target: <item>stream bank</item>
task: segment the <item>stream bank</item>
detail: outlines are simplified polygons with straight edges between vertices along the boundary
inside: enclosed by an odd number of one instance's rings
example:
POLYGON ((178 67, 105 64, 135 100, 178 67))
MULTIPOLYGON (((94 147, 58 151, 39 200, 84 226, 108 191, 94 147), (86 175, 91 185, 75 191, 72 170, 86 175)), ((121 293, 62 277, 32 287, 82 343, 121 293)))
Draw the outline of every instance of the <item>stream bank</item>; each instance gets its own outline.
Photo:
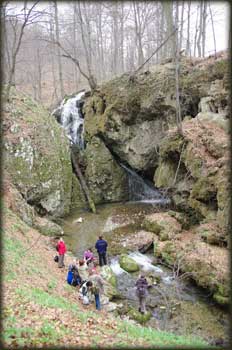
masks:
POLYGON ((152 318, 143 323, 148 327, 168 331, 172 331, 177 334, 184 335, 195 334, 202 337, 208 342, 213 344, 220 339, 227 339, 226 330, 228 322, 226 310, 217 306, 210 296, 210 293, 205 289, 197 287, 193 282, 176 277, 171 269, 166 267, 158 261, 154 255, 152 250, 145 254, 141 254, 138 250, 128 249, 127 245, 120 242, 126 242, 126 238, 139 231, 145 216, 152 213, 162 211, 154 204, 137 202, 128 202, 103 205, 97 207, 97 215, 88 212, 80 211, 73 212, 70 216, 65 218, 63 225, 65 240, 69 248, 76 257, 81 258, 86 247, 94 247, 99 234, 101 233, 108 242, 109 246, 108 253, 108 263, 117 279, 117 289, 119 293, 119 298, 115 297, 112 301, 120 305, 115 313, 123 319, 133 319, 141 323, 137 310, 138 306, 134 285, 140 272, 128 273, 120 267, 119 260, 120 254, 127 254, 138 263, 140 270, 143 270, 152 286, 149 291, 149 296, 147 300, 147 309, 152 318))

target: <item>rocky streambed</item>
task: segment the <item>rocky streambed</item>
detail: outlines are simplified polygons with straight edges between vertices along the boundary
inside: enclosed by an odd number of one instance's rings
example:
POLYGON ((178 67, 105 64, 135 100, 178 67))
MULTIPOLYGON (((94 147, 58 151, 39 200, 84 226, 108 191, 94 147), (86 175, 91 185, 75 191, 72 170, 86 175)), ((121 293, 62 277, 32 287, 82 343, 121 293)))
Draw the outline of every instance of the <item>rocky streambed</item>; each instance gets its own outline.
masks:
POLYGON ((137 202, 126 202, 99 206, 96 215, 88 212, 75 211, 62 222, 66 241, 70 250, 80 259, 85 249, 94 246, 99 234, 103 234, 109 244, 108 255, 108 264, 110 268, 110 272, 114 277, 114 285, 116 292, 111 295, 110 299, 116 306, 109 309, 122 318, 129 319, 147 326, 174 332, 178 334, 194 334, 202 337, 211 344, 226 341, 227 337, 228 316, 225 308, 219 307, 212 298, 212 294, 209 290, 198 287, 192 280, 186 279, 187 275, 177 273, 176 269, 168 267, 164 260, 155 255, 152 240, 148 233, 141 228, 144 218, 157 212, 161 214, 165 212, 154 204, 137 202), (147 316, 142 316, 138 311, 138 302, 135 292, 135 283, 140 271, 144 271, 151 286, 147 300, 147 316), (125 270, 121 259, 123 255, 133 260, 138 269, 132 273, 125 270), (149 249, 144 255, 137 248, 149 249))

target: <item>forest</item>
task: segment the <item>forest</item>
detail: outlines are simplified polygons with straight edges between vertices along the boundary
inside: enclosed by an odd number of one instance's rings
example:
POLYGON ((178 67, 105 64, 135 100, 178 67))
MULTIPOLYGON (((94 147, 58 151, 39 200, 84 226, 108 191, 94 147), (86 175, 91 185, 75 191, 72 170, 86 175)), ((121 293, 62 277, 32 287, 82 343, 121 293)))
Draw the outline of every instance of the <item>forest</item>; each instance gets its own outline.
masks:
POLYGON ((86 1, 63 3, 58 1, 46 2, 17 2, 2 2, 2 42, 4 49, 3 62, 4 68, 3 73, 5 83, 13 83, 31 94, 35 99, 44 103, 49 106, 54 105, 66 94, 70 94, 81 88, 106 81, 117 75, 130 71, 136 71, 146 61, 146 68, 163 60, 172 57, 176 51, 191 57, 204 57, 216 54, 223 36, 225 36, 225 41, 223 49, 227 47, 226 38, 228 31, 227 17, 230 10, 226 3, 217 4, 205 1, 197 2, 186 1, 176 2, 142 2, 136 1, 96 2, 86 1), (218 28, 225 28, 225 33, 221 36, 218 28))

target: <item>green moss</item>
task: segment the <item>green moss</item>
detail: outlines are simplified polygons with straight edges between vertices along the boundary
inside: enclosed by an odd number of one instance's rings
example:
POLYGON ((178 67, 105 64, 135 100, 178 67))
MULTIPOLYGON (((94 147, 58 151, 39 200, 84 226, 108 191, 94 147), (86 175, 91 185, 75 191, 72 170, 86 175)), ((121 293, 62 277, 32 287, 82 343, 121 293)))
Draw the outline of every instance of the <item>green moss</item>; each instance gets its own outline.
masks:
POLYGON ((150 232, 152 232, 156 234, 159 234, 162 229, 162 228, 157 222, 149 220, 150 219, 145 218, 142 224, 142 227, 146 230, 150 232))
POLYGON ((141 324, 144 324, 150 320, 152 316, 151 312, 147 312, 144 314, 142 314, 136 310, 132 308, 130 308, 128 312, 128 314, 131 318, 135 320, 141 324))
POLYGON ((213 296, 213 298, 218 304, 223 305, 228 305, 230 303, 230 299, 229 297, 225 297, 218 293, 214 293, 213 296))
POLYGON ((131 258, 127 255, 121 254, 119 259, 120 267, 126 271, 129 272, 134 272, 139 271, 139 267, 137 263, 131 258))

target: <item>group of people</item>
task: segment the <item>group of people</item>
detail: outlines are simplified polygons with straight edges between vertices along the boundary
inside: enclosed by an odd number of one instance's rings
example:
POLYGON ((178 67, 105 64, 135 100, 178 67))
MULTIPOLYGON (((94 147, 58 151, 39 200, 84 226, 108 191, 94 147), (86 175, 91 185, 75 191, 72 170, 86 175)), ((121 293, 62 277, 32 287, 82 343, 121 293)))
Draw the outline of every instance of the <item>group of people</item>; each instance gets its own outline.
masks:
MULTIPOLYGON (((84 252, 83 259, 79 260, 78 259, 74 260, 73 264, 69 265, 68 269, 67 282, 71 285, 79 287, 79 298, 85 305, 91 303, 91 297, 93 296, 95 300, 95 305, 97 310, 101 309, 100 295, 104 292, 104 286, 105 282, 100 275, 97 260, 93 253, 92 248, 89 248, 84 252)), ((143 274, 140 275, 135 284, 136 288, 136 294, 138 298, 139 302, 139 312, 143 314, 146 313, 146 299, 148 294, 148 290, 149 286, 147 280, 143 274)), ((96 242, 95 247, 98 253, 99 261, 99 265, 102 266, 107 264, 107 260, 106 255, 108 243, 104 240, 102 236, 99 236, 99 238, 96 242)), ((56 247, 58 254, 58 267, 60 268, 64 267, 64 256, 67 250, 64 242, 62 238, 60 238, 56 247)))
MULTIPOLYGON (((101 277, 99 273, 97 260, 93 252, 92 248, 88 248, 83 255, 83 259, 78 260, 74 260, 73 264, 69 265, 68 269, 67 280, 68 283, 79 288, 79 298, 82 300, 83 304, 89 304, 92 296, 94 296, 95 300, 95 305, 97 310, 101 310, 100 296, 103 292, 104 281, 101 277)), ((97 251, 99 259, 99 265, 102 266, 107 264, 107 260, 106 256, 108 243, 101 235, 99 238, 96 242, 95 247, 97 251)), ((58 267, 61 268, 65 267, 64 261, 64 257, 67 250, 66 246, 64 242, 63 238, 60 238, 56 246, 56 249, 58 253, 58 267)))

